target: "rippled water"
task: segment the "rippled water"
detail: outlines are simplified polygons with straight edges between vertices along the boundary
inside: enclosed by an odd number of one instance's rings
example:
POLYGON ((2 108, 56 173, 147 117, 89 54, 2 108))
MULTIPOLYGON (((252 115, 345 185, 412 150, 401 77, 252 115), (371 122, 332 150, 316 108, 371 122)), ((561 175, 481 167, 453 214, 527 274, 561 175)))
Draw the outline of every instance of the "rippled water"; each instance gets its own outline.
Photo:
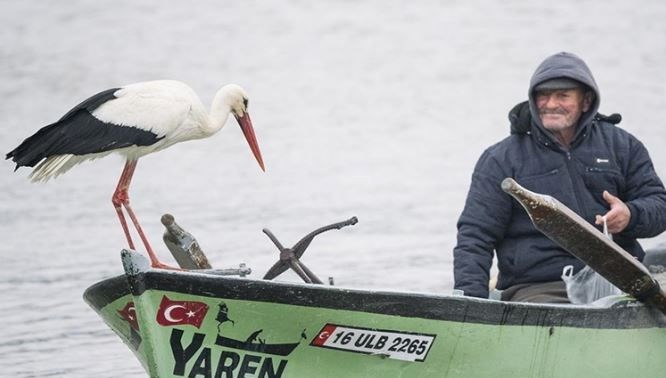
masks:
MULTIPOLYGON (((622 112, 623 126, 645 142, 662 177, 666 177, 666 135, 663 111, 666 107, 666 2, 642 1, 640 7, 625 1, 560 1, 536 8, 521 1, 425 1, 413 3, 386 1, 311 2, 307 1, 261 2, 68 1, 62 2, 1 0, 0 43, 0 145, 4 154, 39 128, 55 120, 91 93, 132 82, 163 78, 187 81, 208 104, 218 87, 231 81, 243 85, 251 96, 250 109, 268 172, 260 172, 234 122, 211 139, 181 144, 140 160, 131 191, 134 208, 163 260, 171 259, 160 243, 160 215, 170 211, 183 226, 195 234, 215 267, 234 266, 243 261, 261 276, 278 256, 276 250, 260 230, 267 226, 287 245, 316 227, 358 215, 358 225, 318 237, 303 259, 320 276, 334 276, 339 285, 441 292, 452 287, 451 251, 455 243, 455 223, 466 194, 471 170, 482 149, 507 135, 506 111, 526 96, 527 82, 537 64, 546 56, 565 49, 580 54, 590 64, 602 92, 601 112, 622 112)), ((12 175, 12 166, 6 161, 0 182, 0 254, 4 268, 0 274, 1 376, 24 377, 145 377, 134 356, 83 301, 80 295, 93 282, 122 273, 119 252, 126 244, 109 199, 122 168, 122 159, 114 156, 79 166, 57 180, 43 184, 29 184, 25 168, 12 175)), ((648 247, 661 242, 662 237, 645 242, 648 247)))

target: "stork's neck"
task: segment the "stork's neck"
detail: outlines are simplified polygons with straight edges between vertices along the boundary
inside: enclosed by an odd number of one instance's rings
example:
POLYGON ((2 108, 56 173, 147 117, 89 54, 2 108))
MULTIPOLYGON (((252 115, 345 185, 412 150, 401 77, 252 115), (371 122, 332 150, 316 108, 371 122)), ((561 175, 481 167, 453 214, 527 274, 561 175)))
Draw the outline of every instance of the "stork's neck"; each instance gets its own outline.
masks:
POLYGON ((224 99, 225 98, 224 93, 218 92, 214 98, 211 107, 209 118, 208 130, 211 134, 215 133, 221 129, 225 124, 231 111, 231 108, 224 99))

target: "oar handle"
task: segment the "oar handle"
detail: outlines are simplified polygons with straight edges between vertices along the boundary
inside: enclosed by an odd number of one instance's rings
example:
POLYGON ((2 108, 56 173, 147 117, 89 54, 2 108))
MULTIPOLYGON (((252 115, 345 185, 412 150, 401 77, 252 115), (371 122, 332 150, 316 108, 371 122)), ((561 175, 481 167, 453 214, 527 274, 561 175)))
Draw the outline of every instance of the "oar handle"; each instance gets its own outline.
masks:
POLYGON ((170 214, 164 214, 161 218, 161 222, 166 229, 163 236, 163 240, 174 257, 179 264, 181 268, 188 269, 211 269, 212 267, 203 251, 200 247, 195 237, 185 230, 175 222, 175 218, 170 214))

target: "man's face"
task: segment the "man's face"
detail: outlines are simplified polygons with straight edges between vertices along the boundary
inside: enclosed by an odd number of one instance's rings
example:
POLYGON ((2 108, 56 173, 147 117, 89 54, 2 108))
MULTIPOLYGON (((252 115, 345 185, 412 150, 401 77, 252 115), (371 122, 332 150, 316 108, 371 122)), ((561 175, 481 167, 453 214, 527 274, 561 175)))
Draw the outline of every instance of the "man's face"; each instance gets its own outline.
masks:
POLYGON ((591 94, 585 95, 581 88, 572 89, 550 90, 538 91, 535 95, 536 104, 539 111, 539 116, 544 127, 549 130, 555 132, 560 132, 575 127, 582 113, 588 110, 591 104, 591 94))

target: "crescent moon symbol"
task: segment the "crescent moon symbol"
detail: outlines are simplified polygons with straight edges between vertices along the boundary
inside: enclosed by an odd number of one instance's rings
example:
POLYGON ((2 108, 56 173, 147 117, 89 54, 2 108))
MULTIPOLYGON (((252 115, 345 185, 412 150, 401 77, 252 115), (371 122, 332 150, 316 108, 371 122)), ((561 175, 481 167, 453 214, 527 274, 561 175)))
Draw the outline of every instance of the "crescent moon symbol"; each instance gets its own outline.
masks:
POLYGON ((181 305, 171 305, 164 310, 164 316, 166 320, 173 323, 182 321, 184 319, 175 319, 171 314, 171 313, 174 309, 179 308, 185 309, 185 307, 181 305))
POLYGON ((127 308, 127 316, 130 320, 134 320, 136 315, 136 311, 134 306, 132 306, 127 308))

